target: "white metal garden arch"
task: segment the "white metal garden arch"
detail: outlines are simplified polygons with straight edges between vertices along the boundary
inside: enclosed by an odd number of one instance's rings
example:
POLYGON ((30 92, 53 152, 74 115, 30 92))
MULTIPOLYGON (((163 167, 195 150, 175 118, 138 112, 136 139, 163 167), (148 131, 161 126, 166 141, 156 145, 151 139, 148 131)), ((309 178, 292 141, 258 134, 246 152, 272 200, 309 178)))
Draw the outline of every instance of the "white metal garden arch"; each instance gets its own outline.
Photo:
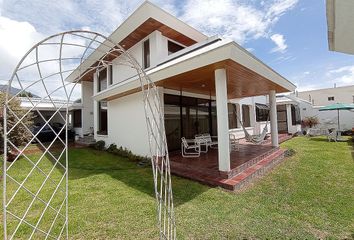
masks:
POLYGON ((24 238, 60 239, 69 237, 68 232, 68 120, 69 104, 75 96, 75 86, 84 76, 97 72, 110 65, 120 65, 135 69, 136 73, 136 79, 140 82, 143 98, 148 134, 157 208, 157 217, 160 239, 176 239, 176 233, 169 159, 165 133, 163 112, 157 88, 142 69, 132 55, 112 40, 98 33, 79 30, 81 31, 70 31, 50 36, 32 47, 24 56, 16 67, 9 82, 4 109, 4 136, 3 187, 3 209, 4 239, 15 239, 20 235, 24 238), (34 112, 45 122, 36 133, 26 125, 25 119, 34 112), (18 146, 13 142, 12 133, 16 127, 20 127, 30 138, 24 146, 18 146), (28 111, 17 112, 11 103, 20 96, 32 104, 28 111), (42 143, 39 139, 38 135, 44 128, 55 133, 55 139, 50 143, 42 143), (47 102, 57 110, 49 118, 42 115, 38 105, 43 102, 47 102), (43 150, 42 155, 34 159, 30 153, 30 146, 35 139, 43 150), (12 170, 13 164, 26 164, 30 166, 29 171, 20 176, 12 170), (58 129, 54 130, 50 123, 54 117, 59 117, 65 123, 58 129), (48 169, 44 168, 42 159, 46 156, 52 160, 52 166, 48 169), (35 177, 42 180, 39 185, 35 185, 30 180, 35 177), (35 101, 30 97, 30 93, 38 93, 40 98, 35 101), (98 61, 91 55, 94 51, 102 56, 98 61), (12 162, 8 162, 10 156, 15 150, 16 154, 12 162), (11 87, 21 89, 16 93, 10 93, 11 87), (89 63, 89 67, 81 70, 82 63, 89 63), (63 98, 62 103, 58 104, 53 98, 63 98), (76 75, 73 80, 67 81, 74 71, 76 75), (50 198, 41 196, 44 191, 49 194, 50 198), (59 168, 62 174, 58 175, 54 168, 59 168), (22 203, 19 208, 18 201, 22 203))

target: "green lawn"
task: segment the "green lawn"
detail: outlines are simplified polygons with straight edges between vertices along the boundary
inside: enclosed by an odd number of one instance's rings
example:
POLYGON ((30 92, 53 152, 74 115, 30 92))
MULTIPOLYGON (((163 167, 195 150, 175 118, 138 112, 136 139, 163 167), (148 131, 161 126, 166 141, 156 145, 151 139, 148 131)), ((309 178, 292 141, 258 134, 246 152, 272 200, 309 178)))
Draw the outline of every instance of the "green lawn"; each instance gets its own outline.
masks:
MULTIPOLYGON (((333 239, 354 238, 354 147, 347 142, 335 143, 327 143, 324 138, 311 138, 297 137, 282 144, 282 147, 294 149, 296 154, 286 160, 271 172, 244 190, 234 193, 216 188, 212 188, 174 176, 173 183, 178 239, 218 239, 253 238, 270 239, 278 238, 307 239, 329 238, 333 239)), ((152 176, 150 168, 137 167, 137 164, 110 154, 89 149, 72 149, 70 153, 70 197, 69 202, 71 239, 157 239, 155 216, 155 201, 153 193, 152 176)), ((21 174, 28 166, 24 159, 15 163, 13 171, 21 174)), ((47 160, 42 167, 52 167, 51 163, 47 160)), ((19 232, 24 236, 29 229, 24 228, 19 232)), ((16 210, 20 211, 23 207, 20 200, 16 210)), ((56 168, 55 177, 59 180, 60 172, 56 168)), ((33 183, 40 180, 41 176, 34 176, 33 183)), ((43 198, 48 199, 49 188, 48 193, 43 193, 43 198)), ((44 222, 42 228, 50 227, 44 222)))

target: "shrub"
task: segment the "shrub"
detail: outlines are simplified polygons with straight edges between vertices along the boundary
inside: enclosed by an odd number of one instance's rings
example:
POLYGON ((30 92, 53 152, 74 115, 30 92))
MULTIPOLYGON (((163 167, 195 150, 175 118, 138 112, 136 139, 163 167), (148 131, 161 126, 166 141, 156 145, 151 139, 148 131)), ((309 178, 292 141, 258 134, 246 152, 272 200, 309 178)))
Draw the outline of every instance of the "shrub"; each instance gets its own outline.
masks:
POLYGON ((306 117, 303 121, 302 119, 302 124, 304 127, 308 127, 311 128, 319 124, 319 119, 317 117, 313 116, 314 117, 306 117))
POLYGON ((137 161, 139 166, 147 165, 150 163, 150 159, 149 158, 145 156, 141 156, 133 154, 130 150, 121 146, 118 149, 117 146, 115 144, 112 144, 107 148, 107 152, 111 153, 118 156, 126 158, 132 161, 137 161))
POLYGON ((105 141, 101 140, 99 141, 98 141, 94 144, 94 148, 97 150, 103 151, 104 149, 105 151, 105 141))
MULTIPOLYGON (((18 120, 16 116, 20 119, 23 118, 20 124, 17 124, 15 128, 12 130, 8 136, 8 139, 17 147, 22 145, 26 143, 31 139, 32 135, 30 131, 25 128, 31 129, 33 125, 33 120, 34 116, 31 112, 25 116, 28 110, 21 108, 21 102, 19 98, 15 97, 14 99, 9 102, 8 107, 12 111, 7 111, 7 129, 11 129, 15 125, 18 120)), ((4 133, 3 128, 4 119, 3 115, 3 111, 6 98, 6 93, 0 92, 0 132, 1 136, 0 147, 0 151, 2 154, 4 146, 3 133, 4 133)), ((12 148, 10 144, 8 144, 8 148, 12 148)))
POLYGON ((111 153, 115 153, 114 152, 117 148, 116 144, 112 144, 107 148, 107 152, 111 153))

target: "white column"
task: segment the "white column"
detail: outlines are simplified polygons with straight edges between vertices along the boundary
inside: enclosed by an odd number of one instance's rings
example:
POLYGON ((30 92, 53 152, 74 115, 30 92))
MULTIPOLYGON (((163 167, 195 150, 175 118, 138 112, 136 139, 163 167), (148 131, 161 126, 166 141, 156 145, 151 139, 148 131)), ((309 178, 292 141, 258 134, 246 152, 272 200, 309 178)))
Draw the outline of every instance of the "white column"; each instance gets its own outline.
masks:
POLYGON ((291 104, 286 104, 287 121, 288 133, 293 133, 292 117, 291 112, 291 104))
POLYGON ((271 132, 271 136, 272 146, 277 147, 279 146, 278 139, 278 133, 277 118, 276 99, 276 94, 275 90, 271 90, 269 93, 270 112, 270 120, 271 132))
MULTIPOLYGON (((98 121, 98 103, 95 99, 93 102, 93 112, 94 134, 94 138, 97 139, 98 121)), ((94 73, 93 82, 93 95, 97 94, 98 90, 98 80, 97 75, 98 74, 94 73)))
POLYGON ((227 94, 227 78, 225 69, 216 69, 215 72, 215 84, 216 98, 217 118, 218 140, 218 162, 220 171, 230 171, 230 161, 229 130, 228 117, 227 94))

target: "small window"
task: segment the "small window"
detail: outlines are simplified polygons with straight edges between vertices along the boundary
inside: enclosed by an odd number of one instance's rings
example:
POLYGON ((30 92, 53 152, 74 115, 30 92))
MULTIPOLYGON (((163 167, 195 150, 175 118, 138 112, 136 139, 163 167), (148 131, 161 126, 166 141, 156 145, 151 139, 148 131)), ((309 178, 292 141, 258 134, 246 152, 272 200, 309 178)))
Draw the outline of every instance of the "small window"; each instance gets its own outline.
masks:
POLYGON ((82 117, 81 110, 74 110, 73 113, 73 127, 78 128, 82 127, 82 117))
POLYGON ((242 105, 242 122, 244 127, 249 127, 251 126, 250 121, 250 107, 247 105, 242 105))
POLYGON ((144 69, 149 68, 150 66, 150 48, 149 39, 145 41, 144 40, 143 47, 143 63, 144 69))
POLYGON ((256 121, 259 122, 263 122, 268 120, 269 116, 269 107, 267 105, 256 103, 256 121))
POLYGON ((107 102, 105 101, 100 101, 98 104, 98 113, 99 111, 98 118, 98 129, 97 134, 102 135, 107 135, 108 133, 108 123, 107 106, 107 102))
POLYGON ((292 121, 292 125, 297 125, 301 124, 300 108, 299 107, 295 105, 291 105, 291 111, 292 121))
POLYGON ((352 101, 354 104, 354 95, 351 97, 353 98, 352 101))
POLYGON ((328 101, 334 101, 334 96, 330 96, 332 97, 328 97, 328 101))
POLYGON ((102 91, 106 89, 107 89, 107 70, 105 67, 103 70, 99 71, 98 78, 98 92, 102 91))
POLYGON ((108 68, 108 73, 109 71, 108 75, 109 73, 109 85, 112 85, 113 83, 113 67, 111 64, 108 68))
POLYGON ((183 49, 184 49, 184 47, 171 41, 168 41, 168 55, 172 54, 173 53, 177 52, 183 49))
POLYGON ((231 103, 228 103, 228 111, 229 125, 229 129, 232 129, 237 128, 237 114, 236 105, 231 103))

